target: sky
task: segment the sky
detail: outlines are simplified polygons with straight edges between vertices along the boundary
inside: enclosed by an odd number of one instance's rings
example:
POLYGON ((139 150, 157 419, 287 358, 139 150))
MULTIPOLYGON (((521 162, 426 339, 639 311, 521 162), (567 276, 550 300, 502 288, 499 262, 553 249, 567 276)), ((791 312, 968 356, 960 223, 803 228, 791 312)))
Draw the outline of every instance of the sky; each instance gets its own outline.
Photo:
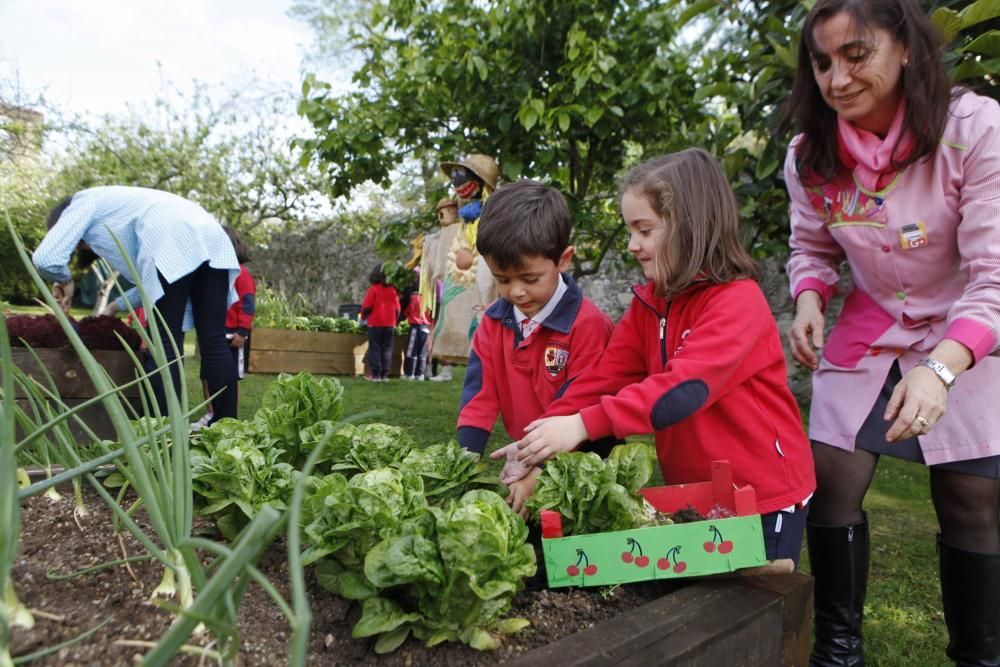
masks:
POLYGON ((292 91, 299 90, 301 60, 313 37, 309 26, 286 15, 291 0, 0 0, 0 82, 16 81, 22 99, 31 100, 42 94, 48 103, 71 114, 124 113, 130 101, 134 106, 151 103, 167 81, 181 90, 190 90, 194 79, 212 86, 229 85, 255 78, 276 89, 292 91))

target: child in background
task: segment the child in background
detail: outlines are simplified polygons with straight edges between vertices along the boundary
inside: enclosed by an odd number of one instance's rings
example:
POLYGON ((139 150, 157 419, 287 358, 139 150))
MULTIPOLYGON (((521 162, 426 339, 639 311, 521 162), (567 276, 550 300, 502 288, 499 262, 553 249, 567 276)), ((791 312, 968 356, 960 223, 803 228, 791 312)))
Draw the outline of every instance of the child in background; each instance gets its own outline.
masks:
POLYGON ((370 286, 363 300, 361 314, 363 319, 367 320, 369 345, 368 353, 369 371, 365 379, 372 381, 387 381, 390 369, 394 328, 400 313, 400 301, 396 290, 387 284, 382 264, 378 264, 369 275, 370 286))
POLYGON ((525 427, 526 435, 516 444, 521 462, 533 466, 590 438, 654 433, 660 469, 667 484, 695 483, 710 479, 710 462, 727 458, 732 463, 736 484, 754 486, 761 515, 767 558, 798 561, 805 524, 803 507, 816 487, 812 457, 796 403, 788 387, 784 355, 778 329, 756 278, 758 269, 740 242, 738 205, 723 171, 715 160, 703 150, 691 149, 642 163, 627 175, 620 195, 621 212, 629 231, 629 250, 637 258, 649 283, 633 288, 634 297, 599 362, 579 377, 541 419, 525 427))
MULTIPOLYGON (((474 335, 462 394, 458 424, 458 441, 463 448, 482 454, 499 412, 510 437, 522 438, 526 426, 543 414, 549 405, 575 378, 600 357, 614 326, 609 318, 583 295, 571 276, 563 272, 570 267, 574 249, 570 244, 571 220, 566 200, 558 190, 530 180, 524 180, 499 188, 482 207, 476 245, 494 277, 501 297, 488 307, 474 335)), ((513 464, 505 468, 501 481, 511 480, 509 502, 515 511, 522 512, 523 502, 532 492, 541 469, 525 470, 523 475, 510 475, 513 464)), ((606 456, 614 440, 591 444, 593 449, 606 456)))
MULTIPOLYGON (((223 227, 232 244, 240 266, 240 272, 234 284, 238 299, 229 308, 226 315, 226 335, 233 358, 233 362, 236 366, 238 379, 242 380, 246 374, 250 345, 250 331, 255 311, 255 297, 256 289, 255 282, 246 265, 250 260, 247 247, 240 235, 230 226, 223 227)), ((208 425, 213 417, 213 412, 210 403, 208 412, 200 419, 191 424, 191 431, 196 432, 208 425)), ((204 395, 207 401, 210 395, 207 382, 203 374, 202 379, 204 395)))
POLYGON ((423 308, 419 292, 419 275, 406 291, 401 299, 401 303, 404 317, 410 326, 409 335, 404 360, 403 379, 413 381, 423 381, 424 377, 428 350, 428 341, 431 323, 429 310, 423 308))

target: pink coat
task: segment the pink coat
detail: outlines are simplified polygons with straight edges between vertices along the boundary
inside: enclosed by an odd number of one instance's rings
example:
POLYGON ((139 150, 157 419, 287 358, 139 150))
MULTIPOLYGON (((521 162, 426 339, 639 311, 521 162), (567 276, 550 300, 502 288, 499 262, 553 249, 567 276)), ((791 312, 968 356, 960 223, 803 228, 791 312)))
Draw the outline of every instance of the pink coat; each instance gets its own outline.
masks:
POLYGON ((1000 329, 1000 106, 993 100, 967 92, 952 103, 949 120, 938 149, 929 159, 909 166, 880 192, 869 192, 855 183, 806 187, 799 179, 794 162, 794 139, 785 162, 786 182, 791 200, 791 257, 787 266, 793 296, 808 288, 818 291, 825 301, 832 295, 843 258, 849 262, 854 285, 824 346, 820 366, 813 376, 813 399, 810 416, 810 438, 852 451, 855 437, 875 401, 893 361, 897 359, 904 375, 943 338, 958 340, 973 352, 975 365, 960 376, 949 396, 946 414, 929 434, 918 437, 926 462, 934 464, 1000 454, 1000 415, 994 396, 1000 386, 1000 359, 996 358, 1000 329))

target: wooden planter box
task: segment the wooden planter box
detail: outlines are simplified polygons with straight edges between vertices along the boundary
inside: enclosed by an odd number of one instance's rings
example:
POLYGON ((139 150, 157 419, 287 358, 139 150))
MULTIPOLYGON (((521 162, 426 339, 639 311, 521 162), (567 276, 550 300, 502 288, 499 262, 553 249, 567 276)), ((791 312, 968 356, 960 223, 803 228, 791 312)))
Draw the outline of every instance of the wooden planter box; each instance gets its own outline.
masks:
POLYGON ((504 663, 519 667, 565 667, 617 665, 662 665, 693 667, 728 665, 747 667, 795 667, 808 664, 811 634, 813 578, 800 573, 728 578, 696 581, 654 601, 504 663))
MULTIPOLYGON (((253 328, 248 371, 260 373, 284 373, 308 372, 316 374, 343 375, 361 375, 365 373, 368 344, 368 335, 258 328, 253 328)), ((394 337, 393 360, 390 375, 400 376, 406 339, 402 337, 394 337)))
MULTIPOLYGON (((77 354, 72 348, 42 349, 33 350, 55 383, 62 401, 71 408, 76 406, 95 396, 97 392, 77 354)), ((124 351, 91 350, 91 353, 102 366, 116 385, 122 385, 135 379, 135 366, 130 356, 124 351)), ((111 421, 103 405, 98 403, 78 413, 94 433, 104 439, 117 440, 117 436, 111 421)), ((13 361, 16 366, 47 388, 49 383, 30 350, 14 347, 12 351, 13 361)), ((136 409, 141 411, 138 384, 124 390, 123 395, 136 409)), ((71 431, 78 441, 86 440, 80 427, 73 419, 68 422, 71 431)), ((27 409, 29 404, 19 387, 16 394, 19 404, 27 409)))

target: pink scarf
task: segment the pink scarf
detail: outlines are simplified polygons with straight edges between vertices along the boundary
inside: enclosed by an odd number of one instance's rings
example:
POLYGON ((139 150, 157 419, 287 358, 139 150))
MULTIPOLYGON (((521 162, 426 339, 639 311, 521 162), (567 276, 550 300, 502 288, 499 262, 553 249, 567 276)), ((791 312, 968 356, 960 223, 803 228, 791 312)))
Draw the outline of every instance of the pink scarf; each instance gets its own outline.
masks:
POLYGON ((908 156, 912 147, 912 138, 909 133, 903 134, 903 122, 905 115, 905 103, 902 99, 898 106, 888 133, 884 139, 873 133, 858 127, 838 116, 838 139, 839 157, 844 166, 853 172, 855 177, 862 187, 872 192, 879 192, 891 182, 897 173, 893 166, 893 161, 899 162, 908 156), (894 155, 893 150, 902 134, 902 138, 894 155))

